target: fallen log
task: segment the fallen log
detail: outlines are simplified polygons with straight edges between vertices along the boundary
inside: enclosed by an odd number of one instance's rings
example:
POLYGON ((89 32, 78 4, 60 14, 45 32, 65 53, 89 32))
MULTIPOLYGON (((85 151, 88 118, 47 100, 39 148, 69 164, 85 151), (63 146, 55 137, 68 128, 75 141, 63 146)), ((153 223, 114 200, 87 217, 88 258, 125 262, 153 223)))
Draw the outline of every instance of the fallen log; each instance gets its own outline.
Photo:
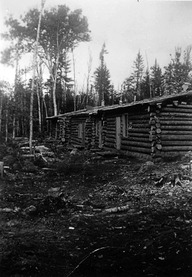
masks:
POLYGON ((122 212, 126 211, 130 209, 130 205, 127 205, 123 206, 117 207, 105 209, 103 212, 106 213, 113 213, 122 212))

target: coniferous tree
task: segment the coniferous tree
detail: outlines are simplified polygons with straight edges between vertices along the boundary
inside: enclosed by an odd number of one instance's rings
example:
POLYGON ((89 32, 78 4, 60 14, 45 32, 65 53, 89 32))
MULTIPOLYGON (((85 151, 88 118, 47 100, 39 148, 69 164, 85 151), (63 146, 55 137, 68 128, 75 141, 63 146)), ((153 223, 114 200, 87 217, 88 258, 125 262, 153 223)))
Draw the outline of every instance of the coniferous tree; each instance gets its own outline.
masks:
POLYGON ((136 100, 140 100, 142 97, 141 87, 144 70, 144 63, 143 58, 140 52, 141 51, 139 51, 134 62, 133 63, 133 71, 129 77, 125 79, 125 80, 122 85, 123 94, 123 98, 124 98, 126 102, 131 102, 136 100))
POLYGON ((152 97, 161 96, 163 93, 163 78, 162 71, 160 67, 157 62, 157 60, 155 60, 155 62, 154 66, 151 67, 151 77, 150 81, 151 83, 151 91, 152 97))
POLYGON ((175 50, 175 54, 174 58, 172 58, 170 63, 165 67, 164 78, 164 93, 167 94, 180 93, 178 92, 182 91, 182 86, 183 86, 185 82, 189 81, 189 73, 191 70, 190 54, 191 50, 190 48, 187 48, 185 54, 184 52, 184 57, 183 61, 181 60, 182 56, 181 48, 176 48, 175 50))
POLYGON ((133 69, 134 70, 132 74, 132 81, 134 85, 135 93, 135 97, 137 94, 137 98, 140 99, 141 99, 141 86, 144 70, 144 63, 143 58, 140 52, 141 51, 139 51, 134 62, 133 69))
POLYGON ((148 69, 147 69, 143 77, 140 88, 141 92, 140 93, 140 99, 146 99, 151 97, 151 87, 150 74, 148 69))
POLYGON ((99 98, 99 105, 109 105, 110 94, 111 84, 110 77, 110 73, 106 65, 104 60, 104 56, 107 52, 106 49, 105 44, 103 44, 102 49, 100 53, 100 63, 99 67, 95 70, 94 75, 95 79, 94 86, 96 91, 97 91, 99 98))

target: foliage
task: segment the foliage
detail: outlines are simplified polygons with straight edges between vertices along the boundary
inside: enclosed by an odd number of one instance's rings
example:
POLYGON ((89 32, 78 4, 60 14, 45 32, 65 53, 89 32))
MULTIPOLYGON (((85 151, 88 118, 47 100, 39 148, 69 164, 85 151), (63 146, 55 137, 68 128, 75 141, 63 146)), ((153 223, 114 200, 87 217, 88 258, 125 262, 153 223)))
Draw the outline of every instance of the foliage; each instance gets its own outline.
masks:
POLYGON ((160 67, 157 62, 157 60, 155 60, 155 62, 154 66, 151 67, 151 87, 152 95, 153 97, 157 96, 161 96, 163 93, 163 80, 162 71, 160 67))
POLYGON ((171 62, 165 67, 164 80, 164 93, 167 94, 177 93, 181 91, 182 87, 185 82, 189 81, 189 79, 188 75, 192 68, 190 57, 191 48, 187 48, 185 53, 184 54, 184 58, 183 62, 181 59, 182 57, 182 53, 181 48, 176 48, 175 51, 175 57, 171 59, 171 62))
POLYGON ((99 105, 109 105, 110 94, 111 84, 110 77, 110 73, 105 63, 104 59, 104 55, 107 54, 107 51, 104 43, 101 50, 100 55, 100 63, 99 67, 95 70, 94 75, 95 80, 94 85, 96 91, 97 91, 99 98, 99 105))

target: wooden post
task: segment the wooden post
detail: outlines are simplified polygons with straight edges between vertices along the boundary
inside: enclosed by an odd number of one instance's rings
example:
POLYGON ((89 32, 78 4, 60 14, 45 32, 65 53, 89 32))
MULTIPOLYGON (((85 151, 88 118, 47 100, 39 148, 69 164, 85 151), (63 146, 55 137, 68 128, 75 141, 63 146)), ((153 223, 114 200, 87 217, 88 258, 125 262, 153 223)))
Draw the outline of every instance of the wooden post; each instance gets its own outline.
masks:
POLYGON ((0 177, 3 178, 4 168, 4 162, 0 162, 0 177))

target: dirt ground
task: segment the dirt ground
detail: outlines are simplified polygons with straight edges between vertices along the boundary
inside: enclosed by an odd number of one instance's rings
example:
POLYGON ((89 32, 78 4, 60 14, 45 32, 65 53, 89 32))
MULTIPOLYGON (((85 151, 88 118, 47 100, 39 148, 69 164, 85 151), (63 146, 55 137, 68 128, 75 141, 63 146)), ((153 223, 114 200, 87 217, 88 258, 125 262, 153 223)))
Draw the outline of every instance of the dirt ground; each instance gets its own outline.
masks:
POLYGON ((47 162, 39 158, 35 161, 26 161, 17 156, 15 162, 13 153, 4 159, 8 165, 5 169, 4 177, 0 179, 0 276, 61 276, 65 277, 86 276, 100 277, 139 276, 192 276, 192 181, 190 165, 188 160, 161 161, 154 163, 147 161, 141 161, 131 158, 111 155, 78 151, 77 153, 64 152, 60 149, 56 154, 57 159, 52 158, 47 162))

